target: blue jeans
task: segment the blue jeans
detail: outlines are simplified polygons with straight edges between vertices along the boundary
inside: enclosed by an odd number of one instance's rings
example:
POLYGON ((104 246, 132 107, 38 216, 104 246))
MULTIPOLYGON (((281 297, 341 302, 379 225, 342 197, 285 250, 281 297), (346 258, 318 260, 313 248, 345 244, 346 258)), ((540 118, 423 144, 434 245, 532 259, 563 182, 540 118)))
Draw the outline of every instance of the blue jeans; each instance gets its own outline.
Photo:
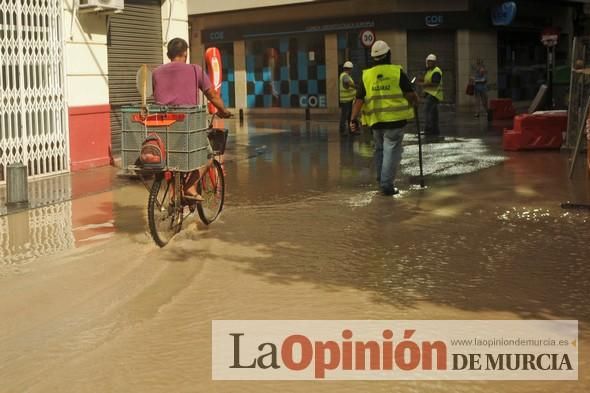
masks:
POLYGON ((394 186, 394 182, 401 159, 403 148, 402 144, 404 135, 404 131, 401 129, 372 129, 373 137, 375 145, 375 151, 374 155, 375 165, 378 180, 382 189, 390 189, 394 186))
POLYGON ((352 111, 353 101, 348 101, 350 102, 341 102, 340 105, 341 109, 340 120, 340 124, 339 129, 341 133, 348 132, 350 129, 349 125, 351 120, 351 115, 352 111))
POLYGON ((438 135, 440 134, 438 114, 438 106, 439 102, 436 98, 429 94, 427 94, 425 100, 425 134, 434 135, 438 135))

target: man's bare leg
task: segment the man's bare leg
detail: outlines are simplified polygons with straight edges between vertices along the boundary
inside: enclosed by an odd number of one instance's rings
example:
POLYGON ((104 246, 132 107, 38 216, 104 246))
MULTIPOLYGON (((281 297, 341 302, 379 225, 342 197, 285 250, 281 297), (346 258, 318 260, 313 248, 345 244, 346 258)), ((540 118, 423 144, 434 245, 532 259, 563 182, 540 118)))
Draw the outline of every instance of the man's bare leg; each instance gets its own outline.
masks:
POLYGON ((186 199, 198 201, 204 201, 203 197, 199 194, 198 194, 196 185, 199 178, 199 171, 195 170, 188 175, 188 178, 185 179, 184 196, 186 199))

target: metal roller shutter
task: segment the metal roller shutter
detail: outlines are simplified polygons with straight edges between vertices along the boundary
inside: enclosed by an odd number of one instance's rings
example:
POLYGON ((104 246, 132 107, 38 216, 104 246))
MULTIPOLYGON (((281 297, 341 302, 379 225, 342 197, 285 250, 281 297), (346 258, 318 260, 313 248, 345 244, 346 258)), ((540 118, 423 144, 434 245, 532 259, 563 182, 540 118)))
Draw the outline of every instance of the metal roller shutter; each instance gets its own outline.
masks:
POLYGON ((426 30, 420 31, 407 31, 407 38, 408 68, 408 73, 413 76, 423 77, 425 70, 425 59, 428 54, 435 53, 438 59, 437 65, 441 68, 443 75, 444 103, 455 104, 456 96, 456 60, 455 49, 456 35, 455 31, 426 30))
POLYGON ((135 79, 137 71, 142 64, 157 65, 162 64, 163 57, 162 48, 162 29, 160 0, 125 0, 124 12, 111 17, 108 41, 109 96, 111 107, 112 148, 115 154, 119 154, 121 146, 121 126, 120 109, 121 105, 140 102, 141 98, 137 91, 135 79))

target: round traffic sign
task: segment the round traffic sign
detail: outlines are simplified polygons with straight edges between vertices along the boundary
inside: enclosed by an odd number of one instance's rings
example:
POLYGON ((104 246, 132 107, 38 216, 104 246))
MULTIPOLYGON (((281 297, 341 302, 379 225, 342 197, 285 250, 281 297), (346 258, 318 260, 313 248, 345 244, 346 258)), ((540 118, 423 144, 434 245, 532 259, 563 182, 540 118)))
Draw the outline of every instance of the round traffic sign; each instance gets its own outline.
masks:
POLYGON ((362 45, 367 48, 370 48, 375 41, 375 32, 369 29, 365 29, 360 32, 360 40, 362 45))
POLYGON ((543 30, 541 34, 541 42, 547 47, 552 47, 557 45, 559 37, 559 33, 560 33, 559 29, 554 27, 548 27, 543 30))

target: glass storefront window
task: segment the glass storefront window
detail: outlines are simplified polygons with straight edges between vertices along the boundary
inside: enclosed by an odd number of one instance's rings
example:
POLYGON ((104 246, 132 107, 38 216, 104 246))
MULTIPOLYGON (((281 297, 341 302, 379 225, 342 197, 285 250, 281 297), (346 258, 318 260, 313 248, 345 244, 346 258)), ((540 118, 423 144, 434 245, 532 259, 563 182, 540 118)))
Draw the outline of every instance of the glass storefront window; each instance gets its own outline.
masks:
POLYGON ((502 98, 510 98, 514 101, 526 101, 534 99, 541 84, 546 83, 546 49, 540 41, 538 33, 526 32, 500 32, 498 35, 498 96, 502 98))
POLYGON ((327 107, 326 96, 326 81, 324 35, 308 34, 298 36, 246 41, 247 104, 247 108, 264 108, 275 107, 288 108, 313 107, 327 107))

